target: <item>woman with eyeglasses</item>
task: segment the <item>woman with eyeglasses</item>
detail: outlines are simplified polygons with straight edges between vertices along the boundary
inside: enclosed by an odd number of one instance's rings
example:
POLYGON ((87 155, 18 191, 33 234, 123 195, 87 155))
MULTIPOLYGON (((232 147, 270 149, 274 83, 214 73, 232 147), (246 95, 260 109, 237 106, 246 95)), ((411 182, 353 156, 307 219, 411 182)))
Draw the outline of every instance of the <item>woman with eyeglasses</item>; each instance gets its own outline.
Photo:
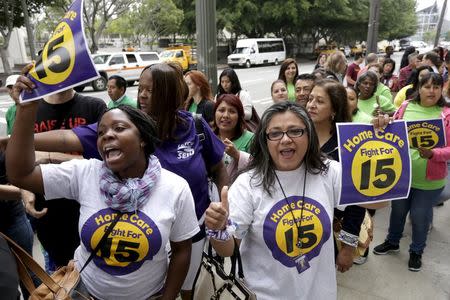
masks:
POLYGON ((252 159, 245 171, 238 177, 229 190, 225 188, 222 192, 222 202, 209 204, 205 220, 212 245, 221 256, 231 256, 235 246, 239 247, 244 267, 246 284, 256 293, 257 299, 337 299, 337 290, 332 233, 333 209, 337 206, 340 188, 340 167, 338 162, 329 160, 320 151, 319 140, 312 121, 305 110, 297 104, 287 101, 272 105, 264 113, 250 149, 252 159))

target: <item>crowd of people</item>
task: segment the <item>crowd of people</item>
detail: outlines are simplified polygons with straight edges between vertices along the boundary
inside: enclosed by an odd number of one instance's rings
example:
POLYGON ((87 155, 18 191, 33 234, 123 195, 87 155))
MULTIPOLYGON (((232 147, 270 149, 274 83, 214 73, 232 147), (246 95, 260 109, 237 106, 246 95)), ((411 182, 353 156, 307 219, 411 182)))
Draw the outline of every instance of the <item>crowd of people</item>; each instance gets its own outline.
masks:
MULTIPOLYGON (((447 104, 447 64, 450 60, 443 51, 428 52, 422 55, 410 46, 405 52, 399 70, 389 54, 380 58, 377 54, 357 55, 350 65, 341 51, 319 56, 313 73, 300 73, 296 59, 288 58, 281 64, 278 76, 269 89, 274 103, 259 118, 253 106, 250 93, 241 84, 235 70, 227 68, 220 73, 216 96, 202 71, 190 71, 184 74, 178 65, 169 63, 156 64, 145 68, 140 75, 137 100, 126 96, 127 82, 120 76, 111 76, 107 84, 110 101, 107 106, 102 100, 81 95, 70 89, 31 103, 18 103, 19 94, 35 88, 33 82, 25 76, 32 66, 26 68, 23 75, 8 78, 6 82, 11 97, 16 103, 7 111, 8 137, 1 140, 0 169, 2 181, 0 187, 0 231, 11 237, 31 254, 34 231, 42 246, 46 271, 50 273, 74 260, 76 268, 82 270, 79 291, 96 299, 175 299, 179 294, 182 299, 191 299, 193 286, 206 243, 210 243, 219 256, 229 257, 239 248, 245 273, 245 282, 259 299, 335 299, 337 295, 336 270, 346 273, 352 266, 366 263, 373 234, 373 221, 376 211, 389 203, 339 206, 341 166, 339 160, 336 124, 346 122, 373 124, 376 128, 386 126, 392 119, 417 120, 439 118, 444 120, 447 142, 450 138, 450 110, 447 104), (117 218, 117 223, 99 252, 94 250, 108 227, 117 218)), ((411 148, 412 182, 408 198, 392 201, 389 228, 385 241, 373 248, 373 253, 379 255, 398 251, 408 213, 412 224, 412 237, 408 270, 420 271, 428 233, 432 225, 433 211, 447 182, 447 162, 450 158, 450 145, 435 149, 411 148)))

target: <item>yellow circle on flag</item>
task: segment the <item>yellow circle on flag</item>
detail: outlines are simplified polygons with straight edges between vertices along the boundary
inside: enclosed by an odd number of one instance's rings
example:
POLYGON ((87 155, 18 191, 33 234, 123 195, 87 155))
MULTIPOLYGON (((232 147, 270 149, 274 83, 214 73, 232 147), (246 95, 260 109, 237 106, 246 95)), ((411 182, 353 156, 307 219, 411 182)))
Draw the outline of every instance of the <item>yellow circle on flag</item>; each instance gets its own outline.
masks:
POLYGON ((52 36, 45 46, 41 54, 41 56, 29 73, 32 77, 38 81, 48 85, 55 85, 61 83, 69 77, 73 70, 75 62, 75 45, 72 31, 69 25, 65 22, 59 23, 52 36))

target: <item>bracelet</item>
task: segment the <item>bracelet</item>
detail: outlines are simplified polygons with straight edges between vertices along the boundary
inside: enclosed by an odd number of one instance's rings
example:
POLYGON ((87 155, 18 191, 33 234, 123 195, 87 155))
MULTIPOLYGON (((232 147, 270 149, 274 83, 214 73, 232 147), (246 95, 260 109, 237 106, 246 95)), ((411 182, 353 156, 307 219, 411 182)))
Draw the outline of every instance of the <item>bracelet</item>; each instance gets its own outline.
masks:
POLYGON ((206 234, 207 236, 216 240, 223 241, 227 241, 231 239, 233 235, 232 232, 234 232, 235 228, 236 228, 235 223, 233 223, 229 218, 227 221, 226 228, 222 230, 220 230, 206 229, 206 234))
POLYGON ((341 230, 338 235, 338 240, 344 243, 353 247, 357 247, 358 245, 358 236, 351 234, 343 230, 341 230))

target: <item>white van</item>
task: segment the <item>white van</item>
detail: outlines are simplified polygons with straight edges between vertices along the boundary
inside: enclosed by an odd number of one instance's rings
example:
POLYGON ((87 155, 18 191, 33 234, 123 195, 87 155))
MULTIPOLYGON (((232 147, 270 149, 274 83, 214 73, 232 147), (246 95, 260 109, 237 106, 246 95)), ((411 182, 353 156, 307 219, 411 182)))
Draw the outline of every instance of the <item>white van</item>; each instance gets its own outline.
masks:
POLYGON ((162 62, 157 52, 114 52, 112 53, 99 53, 92 56, 96 68, 101 76, 94 80, 81 86, 78 86, 74 89, 80 93, 86 85, 92 85, 93 89, 97 91, 105 90, 107 85, 108 78, 113 75, 118 75, 124 78, 130 86, 134 84, 134 82, 138 80, 142 70, 147 66, 162 62))
POLYGON ((242 39, 237 41, 236 48, 231 55, 227 57, 229 67, 238 66, 244 66, 249 69, 253 65, 267 64, 272 63, 276 65, 285 60, 286 54, 285 45, 283 39, 279 38, 256 38, 252 39, 242 39))

